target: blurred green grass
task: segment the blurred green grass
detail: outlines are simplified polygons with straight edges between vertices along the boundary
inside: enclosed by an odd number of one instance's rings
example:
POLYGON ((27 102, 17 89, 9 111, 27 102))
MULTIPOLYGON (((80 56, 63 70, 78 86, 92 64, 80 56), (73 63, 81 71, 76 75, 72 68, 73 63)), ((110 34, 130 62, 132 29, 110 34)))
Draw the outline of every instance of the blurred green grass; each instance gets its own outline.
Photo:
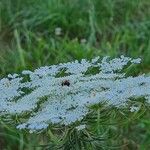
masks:
MULTIPOLYGON (((24 69, 34 69, 41 66, 46 65, 56 64, 61 62, 65 62, 77 59, 88 58, 92 58, 95 56, 104 56, 108 55, 114 57, 122 55, 133 57, 141 57, 143 61, 141 65, 135 68, 137 70, 130 70, 133 72, 143 73, 141 72, 150 73, 150 1, 146 0, 81 0, 35 0, 1 0, 0 3, 0 77, 3 77, 9 73, 19 72, 24 69), (62 29, 61 35, 55 35, 55 29, 60 28, 62 29)), ((136 145, 142 149, 150 149, 150 142, 148 138, 150 133, 149 128, 150 128, 149 111, 148 109, 141 118, 121 126, 117 125, 107 126, 102 133, 107 132, 111 135, 110 131, 106 131, 107 128, 120 133, 120 140, 118 143, 129 143, 129 145, 136 145), (129 130, 132 126, 133 123, 133 129, 129 130), (131 134, 131 138, 127 137, 131 134)), ((0 137, 1 137, 0 143, 4 147, 0 149, 25 149, 25 145, 21 143, 23 141, 29 145, 37 145, 38 142, 42 140, 41 136, 36 138, 36 135, 29 135, 26 133, 20 133, 13 128, 11 130, 2 125, 0 137), (35 141, 29 140, 33 137, 35 141)), ((114 139, 107 142, 107 145, 112 146, 117 143, 114 139)), ((138 149, 138 148, 128 147, 122 148, 118 147, 118 149, 138 149)), ((32 146, 30 147, 26 147, 26 149, 34 149, 32 146)), ((105 149, 109 149, 106 145, 105 149)))

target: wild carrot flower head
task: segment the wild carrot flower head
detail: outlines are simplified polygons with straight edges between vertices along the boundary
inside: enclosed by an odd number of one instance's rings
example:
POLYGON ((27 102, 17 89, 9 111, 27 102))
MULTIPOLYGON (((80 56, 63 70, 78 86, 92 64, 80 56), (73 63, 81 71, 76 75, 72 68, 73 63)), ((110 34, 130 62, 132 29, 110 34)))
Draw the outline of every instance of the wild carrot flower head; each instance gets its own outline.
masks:
POLYGON ((99 57, 94 58, 90 61, 83 59, 79 62, 77 60, 73 62, 63 63, 56 65, 41 67, 33 71, 24 70, 19 76, 18 74, 8 75, 7 77, 0 80, 0 115, 4 117, 16 115, 21 118, 17 128, 22 129, 28 129, 31 131, 35 131, 45 129, 51 124, 69 125, 77 121, 81 121, 90 111, 90 106, 105 102, 108 105, 118 107, 124 106, 126 102, 134 98, 138 98, 142 97, 150 101, 150 77, 146 77, 144 74, 136 77, 128 76, 127 78, 125 73, 122 73, 123 68, 131 64, 135 64, 140 63, 140 59, 132 59, 128 57, 121 56, 120 58, 111 59, 108 57, 104 57, 101 61, 99 57))

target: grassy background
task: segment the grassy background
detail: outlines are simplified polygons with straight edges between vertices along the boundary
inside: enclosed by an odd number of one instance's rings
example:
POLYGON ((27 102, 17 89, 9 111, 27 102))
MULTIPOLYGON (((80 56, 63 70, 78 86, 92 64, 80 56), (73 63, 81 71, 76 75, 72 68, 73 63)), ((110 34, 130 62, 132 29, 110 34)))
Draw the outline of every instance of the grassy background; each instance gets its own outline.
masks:
MULTIPOLYGON (((131 72, 142 73, 142 72, 149 73, 150 71, 150 0, 64 0, 1 0, 0 3, 0 77, 4 77, 6 74, 14 72, 19 72, 24 69, 30 69, 32 70, 40 66, 47 65, 56 64, 60 62, 65 62, 77 59, 88 58, 92 58, 95 56, 104 56, 108 55, 114 57, 118 56, 122 54, 126 56, 137 57, 141 57, 143 61, 141 65, 131 72), (62 29, 61 35, 56 35, 54 30, 58 27, 62 29), (85 39, 86 43, 82 43, 83 39, 85 39)), ((94 128, 86 133, 91 137, 89 138, 102 136, 97 143, 96 140, 91 145, 85 144, 85 149, 99 149, 98 146, 105 149, 110 149, 114 148, 119 149, 141 149, 145 150, 150 148, 150 129, 149 110, 145 108, 143 103, 141 110, 132 116, 128 111, 122 116, 122 112, 108 108, 109 112, 98 110, 100 114, 104 114, 104 118, 95 120, 88 129, 99 126, 98 131, 94 128), (116 139, 115 133, 119 133, 117 140, 116 139), (100 121, 100 125, 96 124, 100 121), (120 122, 126 122, 121 124, 120 122)), ((13 127, 9 127, 2 123, 1 125, 0 138, 0 149, 7 149, 11 150, 16 149, 22 150, 23 149, 44 149, 42 148, 33 147, 33 145, 44 144, 50 140, 53 144, 50 145, 56 144, 57 140, 52 138, 51 134, 42 133, 38 135, 30 134, 23 132, 16 131, 13 127)), ((64 145, 65 149, 71 149, 70 145, 72 144, 70 139, 76 137, 75 142, 77 150, 84 146, 83 142, 81 147, 80 140, 85 138, 85 133, 77 133, 70 127, 68 131, 68 135, 64 145)))

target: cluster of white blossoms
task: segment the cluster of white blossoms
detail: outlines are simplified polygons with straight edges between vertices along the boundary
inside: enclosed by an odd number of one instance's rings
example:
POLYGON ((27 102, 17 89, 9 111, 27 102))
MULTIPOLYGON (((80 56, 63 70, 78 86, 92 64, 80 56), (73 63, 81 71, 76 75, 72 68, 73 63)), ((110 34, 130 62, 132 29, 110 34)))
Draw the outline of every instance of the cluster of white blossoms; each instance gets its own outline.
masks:
POLYGON ((128 76, 127 78, 125 73, 121 73, 124 67, 132 64, 136 64, 140 63, 140 59, 132 59, 128 57, 121 56, 120 58, 110 59, 109 57, 105 57, 101 60, 98 56, 90 61, 83 59, 79 62, 77 60, 73 62, 64 63, 56 65, 42 67, 33 71, 23 71, 20 75, 16 74, 10 75, 10 73, 7 77, 0 80, 0 117, 17 115, 23 118, 17 126, 18 129, 28 129, 31 131, 35 131, 45 129, 51 124, 69 125, 77 121, 81 121, 89 112, 91 107, 89 106, 95 105, 100 103, 104 103, 118 107, 124 106, 129 100, 139 98, 144 98, 150 101, 150 77, 143 74, 136 77, 128 76))

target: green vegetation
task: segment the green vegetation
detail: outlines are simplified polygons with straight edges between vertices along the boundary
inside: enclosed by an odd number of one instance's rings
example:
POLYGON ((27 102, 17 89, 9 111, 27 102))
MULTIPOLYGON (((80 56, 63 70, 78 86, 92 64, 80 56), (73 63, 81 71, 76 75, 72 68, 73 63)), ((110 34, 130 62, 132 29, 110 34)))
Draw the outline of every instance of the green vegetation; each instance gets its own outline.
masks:
MULTIPOLYGON (((90 0, 44 0, 0 0, 0 77, 4 77, 6 74, 19 72, 24 69, 29 69, 33 70, 37 67, 65 62, 77 59, 79 60, 83 58, 92 58, 95 56, 104 56, 108 55, 112 57, 122 55, 133 57, 141 57, 143 61, 141 65, 130 69, 130 74, 150 73, 150 0, 90 0), (59 28, 61 28, 61 33, 56 33, 59 28)), ((75 149, 80 150, 81 148, 86 150, 101 149, 124 149, 138 149, 143 150, 150 149, 150 121, 149 116, 150 112, 149 108, 141 100, 140 104, 141 108, 138 112, 132 113, 128 110, 119 110, 101 107, 97 109, 97 113, 91 114, 85 119, 89 126, 87 130, 83 131, 76 131, 73 126, 60 128, 54 127, 43 133, 34 134, 30 134, 26 131, 17 131, 13 126, 8 126, 1 121, 0 132, 0 149, 9 150, 23 150, 25 149, 30 150, 34 149, 39 150, 47 148, 51 150, 56 149, 55 145, 62 145, 65 150, 75 149), (59 141, 60 137, 59 136, 66 130, 63 140, 59 141), (44 144, 47 147, 36 147, 44 144), (70 146, 75 145, 75 147, 70 146)))

